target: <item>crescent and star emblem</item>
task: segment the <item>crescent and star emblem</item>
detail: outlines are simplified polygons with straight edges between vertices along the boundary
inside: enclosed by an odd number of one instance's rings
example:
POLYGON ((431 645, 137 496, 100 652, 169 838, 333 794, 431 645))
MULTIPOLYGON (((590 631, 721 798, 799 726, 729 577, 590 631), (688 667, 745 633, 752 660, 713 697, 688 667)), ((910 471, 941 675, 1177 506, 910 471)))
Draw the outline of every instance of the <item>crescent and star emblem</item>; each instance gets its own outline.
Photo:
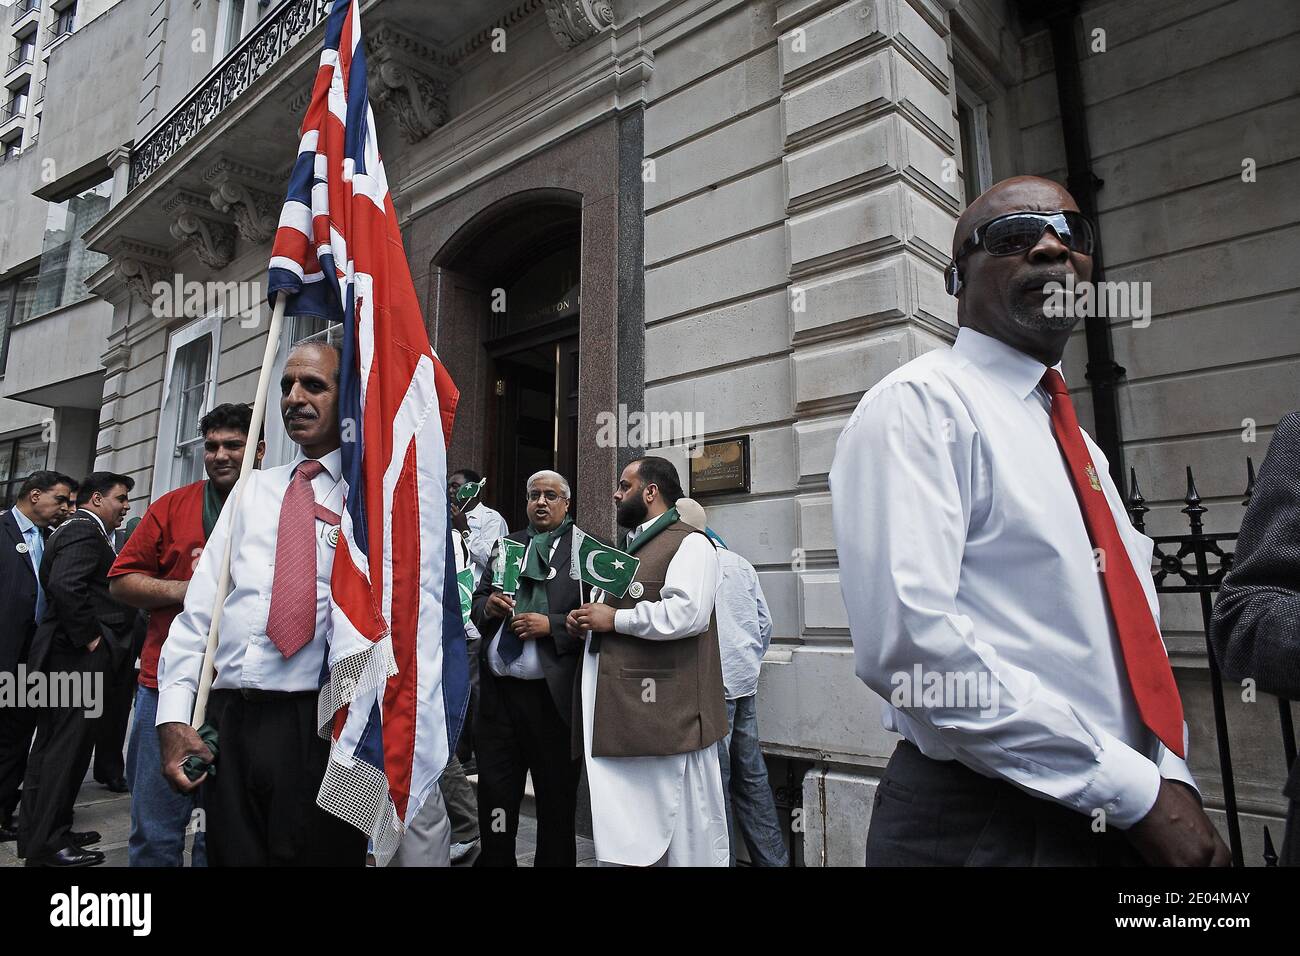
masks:
MULTIPOLYGON (((611 583, 614 579, 599 575, 594 566, 595 557, 604 552, 593 551, 588 557, 586 564, 586 571, 592 578, 603 583, 611 583)), ((620 562, 614 561, 616 567, 620 566, 620 562)))

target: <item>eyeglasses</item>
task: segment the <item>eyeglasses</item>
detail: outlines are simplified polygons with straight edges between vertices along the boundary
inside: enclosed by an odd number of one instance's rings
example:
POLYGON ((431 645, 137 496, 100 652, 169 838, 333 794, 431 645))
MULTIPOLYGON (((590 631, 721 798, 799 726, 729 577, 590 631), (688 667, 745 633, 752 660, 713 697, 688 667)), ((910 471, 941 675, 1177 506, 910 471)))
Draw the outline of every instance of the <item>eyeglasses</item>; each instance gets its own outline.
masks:
POLYGON ((549 502, 554 502, 561 499, 567 500, 566 496, 552 490, 539 491, 537 490, 530 490, 527 495, 527 500, 531 502, 535 502, 542 498, 549 502))
POLYGON ((1095 234, 1091 222, 1079 212, 1070 210, 1053 213, 1019 212, 997 217, 977 227, 965 241, 954 258, 954 264, 981 246, 991 256, 1006 256, 1026 251, 1037 244, 1049 226, 1061 241, 1072 251, 1092 256, 1095 242, 1095 234))

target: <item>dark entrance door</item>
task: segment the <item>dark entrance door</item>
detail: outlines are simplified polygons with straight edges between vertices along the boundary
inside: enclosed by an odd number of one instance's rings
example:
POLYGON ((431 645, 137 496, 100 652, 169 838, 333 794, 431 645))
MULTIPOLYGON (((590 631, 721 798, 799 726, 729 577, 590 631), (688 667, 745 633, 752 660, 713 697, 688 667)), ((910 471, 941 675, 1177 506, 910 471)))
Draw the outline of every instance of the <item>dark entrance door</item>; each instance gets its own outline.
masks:
POLYGON ((526 524, 525 495, 527 478, 538 471, 548 469, 561 472, 573 487, 577 458, 578 337, 559 328, 560 338, 522 348, 504 345, 494 350, 494 374, 492 387, 495 410, 495 464, 488 484, 495 487, 492 499, 513 530, 526 524))

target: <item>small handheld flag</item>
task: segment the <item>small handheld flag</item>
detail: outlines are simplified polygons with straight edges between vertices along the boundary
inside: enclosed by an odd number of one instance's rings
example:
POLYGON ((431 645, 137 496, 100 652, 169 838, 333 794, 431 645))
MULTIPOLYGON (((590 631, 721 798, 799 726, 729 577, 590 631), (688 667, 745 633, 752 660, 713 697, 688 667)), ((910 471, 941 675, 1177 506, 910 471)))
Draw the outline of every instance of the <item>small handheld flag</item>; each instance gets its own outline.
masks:
POLYGON ((486 477, 480 481, 474 482, 467 482, 461 485, 457 490, 455 497, 456 502, 462 505, 471 500, 483 490, 487 482, 486 477))
POLYGON ((573 530, 573 543, 575 558, 570 564, 570 574, 572 578, 604 591, 608 594, 620 598, 625 595, 639 567, 640 559, 603 543, 596 538, 585 533, 575 526, 573 530))
POLYGON ((501 590, 508 595, 513 595, 517 590, 519 577, 524 565, 528 545, 502 537, 501 561, 501 590))

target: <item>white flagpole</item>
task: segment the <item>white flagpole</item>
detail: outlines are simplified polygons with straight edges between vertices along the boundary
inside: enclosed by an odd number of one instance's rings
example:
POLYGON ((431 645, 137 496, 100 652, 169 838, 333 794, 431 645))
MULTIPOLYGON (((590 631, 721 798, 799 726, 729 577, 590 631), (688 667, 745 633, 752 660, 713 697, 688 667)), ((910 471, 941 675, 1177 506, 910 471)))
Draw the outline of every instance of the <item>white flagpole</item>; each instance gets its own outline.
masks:
MULTIPOLYGON (((277 296, 273 310, 262 364, 257 385, 250 429, 239 476, 240 480, 230 507, 237 509, 247 477, 253 468, 256 458, 256 449, 261 436, 266 409, 270 381, 278 348, 286 301, 283 293, 277 296)), ((222 562, 192 722, 192 727, 199 729, 204 722, 209 694, 215 675, 214 663, 224 602, 229 585, 232 554, 232 538, 228 536, 222 562)))

